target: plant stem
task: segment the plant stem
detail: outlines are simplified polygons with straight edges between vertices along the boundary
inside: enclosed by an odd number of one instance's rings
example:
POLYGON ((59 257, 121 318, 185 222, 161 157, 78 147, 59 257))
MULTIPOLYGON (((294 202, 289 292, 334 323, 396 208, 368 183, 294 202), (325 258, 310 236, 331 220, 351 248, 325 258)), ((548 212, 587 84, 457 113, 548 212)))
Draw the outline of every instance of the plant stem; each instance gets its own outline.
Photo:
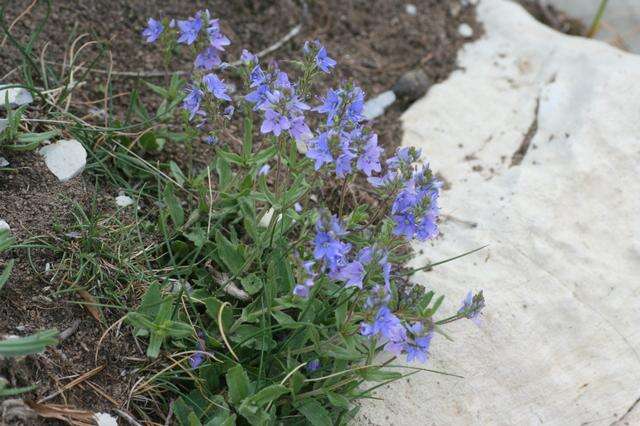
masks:
POLYGON ((603 16, 609 0, 601 0, 598 9, 590 27, 586 35, 588 38, 592 38, 596 35, 600 28, 601 22, 603 16))

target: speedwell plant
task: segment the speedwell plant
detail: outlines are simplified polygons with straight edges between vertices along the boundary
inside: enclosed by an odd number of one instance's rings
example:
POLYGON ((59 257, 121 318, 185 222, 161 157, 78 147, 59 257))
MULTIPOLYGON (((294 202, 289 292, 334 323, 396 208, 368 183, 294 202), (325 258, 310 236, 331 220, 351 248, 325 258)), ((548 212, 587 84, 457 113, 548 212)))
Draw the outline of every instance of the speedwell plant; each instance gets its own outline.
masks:
MULTIPOLYGON (((320 42, 306 42, 298 60, 285 62, 288 72, 276 63, 262 64, 259 57, 245 50, 233 65, 224 61, 225 47, 231 43, 207 10, 186 20, 149 20, 143 35, 148 43, 158 43, 169 58, 179 48, 189 48, 195 55, 194 72, 176 101, 181 102, 185 133, 216 148, 210 168, 185 175, 173 164, 176 185, 197 188, 197 204, 172 185, 164 191, 162 227, 170 222, 182 232, 172 240, 170 255, 176 265, 187 260, 202 265, 201 272, 149 287, 140 308, 126 316, 139 336, 149 336, 147 355, 153 358, 169 353, 177 374, 171 384, 174 396, 166 396, 174 416, 184 425, 346 424, 358 411, 354 401, 368 397, 375 387, 425 369, 419 365, 428 361, 430 347, 443 325, 462 318, 477 319, 484 304, 481 292, 467 297, 459 311, 439 320, 436 315, 443 298, 408 280, 415 271, 405 268, 410 241, 433 239, 438 233, 438 201, 441 185, 427 165, 421 165, 419 149, 401 148, 388 157, 363 119, 364 91, 351 82, 317 95, 317 79, 337 65, 320 42), (354 181, 364 185, 377 199, 375 206, 345 201, 354 181), (337 196, 321 197, 328 185, 335 188, 337 196), (393 364, 398 358, 411 364, 393 364), (231 81, 239 83, 237 93, 231 81)), ((175 103, 175 80, 169 90, 154 86, 155 91, 175 103)))

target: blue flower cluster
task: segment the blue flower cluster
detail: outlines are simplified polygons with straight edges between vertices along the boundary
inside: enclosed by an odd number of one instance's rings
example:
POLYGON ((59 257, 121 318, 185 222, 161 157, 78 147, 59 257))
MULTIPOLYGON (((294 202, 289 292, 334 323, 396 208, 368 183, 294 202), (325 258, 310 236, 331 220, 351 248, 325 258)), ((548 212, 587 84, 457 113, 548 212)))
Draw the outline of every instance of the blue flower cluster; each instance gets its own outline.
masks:
POLYGON ((272 134, 279 137, 285 131, 296 141, 301 141, 311 136, 311 131, 305 120, 304 111, 310 110, 310 106, 303 102, 297 92, 297 85, 291 83, 287 73, 274 66, 264 71, 255 56, 245 51, 243 55, 243 61, 251 70, 249 74, 249 84, 252 90, 244 99, 252 104, 255 111, 261 111, 263 115, 263 120, 260 130, 262 134, 272 134))
MULTIPOLYGON (((382 162, 383 150, 378 144, 378 136, 364 124, 363 113, 365 95, 362 89, 349 83, 340 88, 328 90, 317 106, 311 106, 308 93, 310 76, 330 72, 337 64, 318 41, 304 43, 302 67, 305 77, 292 82, 287 73, 274 62, 266 66, 260 64, 259 58, 246 50, 242 51, 239 70, 244 77, 249 92, 242 98, 261 119, 260 133, 289 139, 306 148, 305 156, 312 161, 315 172, 330 173, 343 180, 359 170, 373 187, 391 196, 390 214, 394 222, 393 234, 400 238, 426 240, 438 235, 439 196, 441 185, 427 165, 417 166, 422 153, 414 148, 399 148, 393 156, 382 162), (319 125, 312 131, 305 115, 314 112, 319 116, 319 125)), ((293 289, 294 296, 304 299, 310 298, 316 281, 321 278, 342 283, 346 289, 354 287, 362 291, 365 320, 360 323, 360 335, 384 341, 386 350, 397 355, 406 354, 408 360, 426 362, 435 324, 429 319, 405 319, 393 299, 398 286, 392 287, 392 266, 388 259, 389 253, 374 241, 359 250, 353 250, 357 238, 353 238, 340 218, 322 209, 316 222, 312 259, 301 264, 299 282, 293 289)), ((228 87, 222 79, 210 70, 227 68, 220 58, 230 41, 221 31, 218 19, 212 19, 208 11, 202 11, 187 20, 170 21, 168 25, 178 44, 196 45, 199 52, 194 63, 194 79, 188 87, 182 105, 191 121, 197 116, 206 118, 213 108, 222 108, 216 115, 228 119, 234 114, 234 108, 228 87)), ((481 293, 475 296, 469 295, 456 315, 476 321, 484 305, 481 293)), ((150 18, 142 34, 149 43, 170 41, 162 22, 150 18)), ((259 176, 267 175, 271 167, 265 163, 257 172, 259 176)), ((308 372, 318 368, 319 360, 314 360, 307 366, 308 372)), ((204 141, 216 145, 218 137, 210 135, 204 141)), ((295 202, 294 210, 300 214, 302 207, 295 202)), ((195 354, 193 364, 199 363, 201 355, 195 354)))

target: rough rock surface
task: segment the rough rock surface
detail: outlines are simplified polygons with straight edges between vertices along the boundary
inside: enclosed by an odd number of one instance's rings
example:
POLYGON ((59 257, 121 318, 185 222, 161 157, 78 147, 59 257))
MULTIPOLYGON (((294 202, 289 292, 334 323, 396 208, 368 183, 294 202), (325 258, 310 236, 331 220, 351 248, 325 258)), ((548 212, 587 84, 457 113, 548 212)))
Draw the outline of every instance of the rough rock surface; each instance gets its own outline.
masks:
POLYGON ((61 140, 50 145, 47 145, 40 149, 40 154, 44 155, 45 163, 49 169, 60 181, 65 182, 81 173, 85 166, 87 154, 85 149, 80 142, 72 139, 68 140, 61 140))
POLYGON ((442 236, 433 242, 415 248, 423 252, 415 262, 418 266, 488 244, 485 250, 419 275, 416 280, 450 296, 441 309, 442 316, 455 312, 468 289, 483 289, 488 306, 480 328, 469 321, 455 323, 447 331, 456 340, 433 339, 429 367, 462 375, 465 379, 421 373, 381 389, 375 394, 385 400, 365 402, 360 419, 361 424, 386 425, 469 424, 516 425, 543 424, 574 425, 640 424, 640 303, 640 181, 640 119, 640 58, 596 41, 562 35, 534 21, 519 5, 503 0, 481 0, 477 11, 486 33, 479 41, 467 45, 459 56, 460 69, 446 81, 431 88, 427 96, 414 104, 403 116, 406 145, 422 146, 425 156, 451 187, 440 198, 443 209, 442 236))
POLYGON ((7 101, 8 101, 10 107, 13 108, 21 106, 33 102, 33 98, 30 92, 24 88, 18 87, 10 87, 5 89, 4 87, 10 86, 12 85, 0 85, 0 108, 4 108, 7 101))

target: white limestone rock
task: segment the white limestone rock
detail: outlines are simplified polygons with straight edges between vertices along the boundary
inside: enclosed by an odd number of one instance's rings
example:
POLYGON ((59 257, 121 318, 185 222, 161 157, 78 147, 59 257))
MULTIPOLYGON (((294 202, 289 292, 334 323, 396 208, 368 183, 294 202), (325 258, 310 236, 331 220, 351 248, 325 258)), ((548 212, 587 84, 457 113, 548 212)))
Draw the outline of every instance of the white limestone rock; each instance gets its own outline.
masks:
POLYGON ((382 93, 371 99, 364 104, 362 115, 366 120, 371 120, 383 114, 386 108, 390 106, 396 100, 396 96, 393 91, 389 90, 382 93))
POLYGON ((0 230, 6 230, 10 231, 10 229, 11 229, 9 225, 5 220, 1 219, 0 220, 0 230))
POLYGON ((97 425, 98 426, 118 426, 117 418, 108 413, 99 412, 94 414, 94 419, 97 425))
POLYGON ((60 181, 65 182, 79 175, 83 170, 86 164, 87 153, 81 143, 73 139, 67 140, 59 140, 58 142, 42 147, 39 152, 44 156, 45 163, 49 169, 60 181))
POLYGON ((31 94, 28 90, 20 87, 11 87, 10 88, 11 84, 0 85, 0 108, 5 108, 7 100, 10 108, 15 108, 33 102, 33 98, 31 94))
POLYGON ((120 207, 126 207, 130 206, 134 204, 134 200, 130 197, 125 195, 120 195, 114 198, 117 206, 120 207))
POLYGON ((471 26, 465 23, 463 23, 459 25, 458 29, 458 33, 463 37, 467 38, 471 38, 474 34, 473 30, 471 26))
POLYGON ((5 158, 0 156, 0 168, 8 167, 10 164, 10 162, 5 158))
POLYGON ((412 16, 416 16, 417 14, 417 7, 413 4, 410 3, 405 5, 405 10, 408 15, 412 16))
POLYGON ((640 179, 640 119, 640 58, 596 41, 562 35, 538 23, 519 6, 506 0, 481 0, 476 13, 486 32, 481 39, 464 47, 458 58, 460 68, 404 113, 404 144, 422 147, 425 158, 452 186, 441 197, 443 216, 440 239, 415 247, 424 252, 412 265, 424 265, 489 243, 488 249, 417 275, 416 280, 448 296, 440 310, 443 317, 456 312, 467 290, 483 289, 488 304, 480 328, 469 321, 456 322, 446 329, 453 342, 436 335, 432 342, 430 362, 425 367, 460 374, 462 379, 423 372, 379 390, 375 395, 384 399, 362 403, 361 425, 440 425, 637 424, 640 414, 638 383, 640 379, 640 179))

